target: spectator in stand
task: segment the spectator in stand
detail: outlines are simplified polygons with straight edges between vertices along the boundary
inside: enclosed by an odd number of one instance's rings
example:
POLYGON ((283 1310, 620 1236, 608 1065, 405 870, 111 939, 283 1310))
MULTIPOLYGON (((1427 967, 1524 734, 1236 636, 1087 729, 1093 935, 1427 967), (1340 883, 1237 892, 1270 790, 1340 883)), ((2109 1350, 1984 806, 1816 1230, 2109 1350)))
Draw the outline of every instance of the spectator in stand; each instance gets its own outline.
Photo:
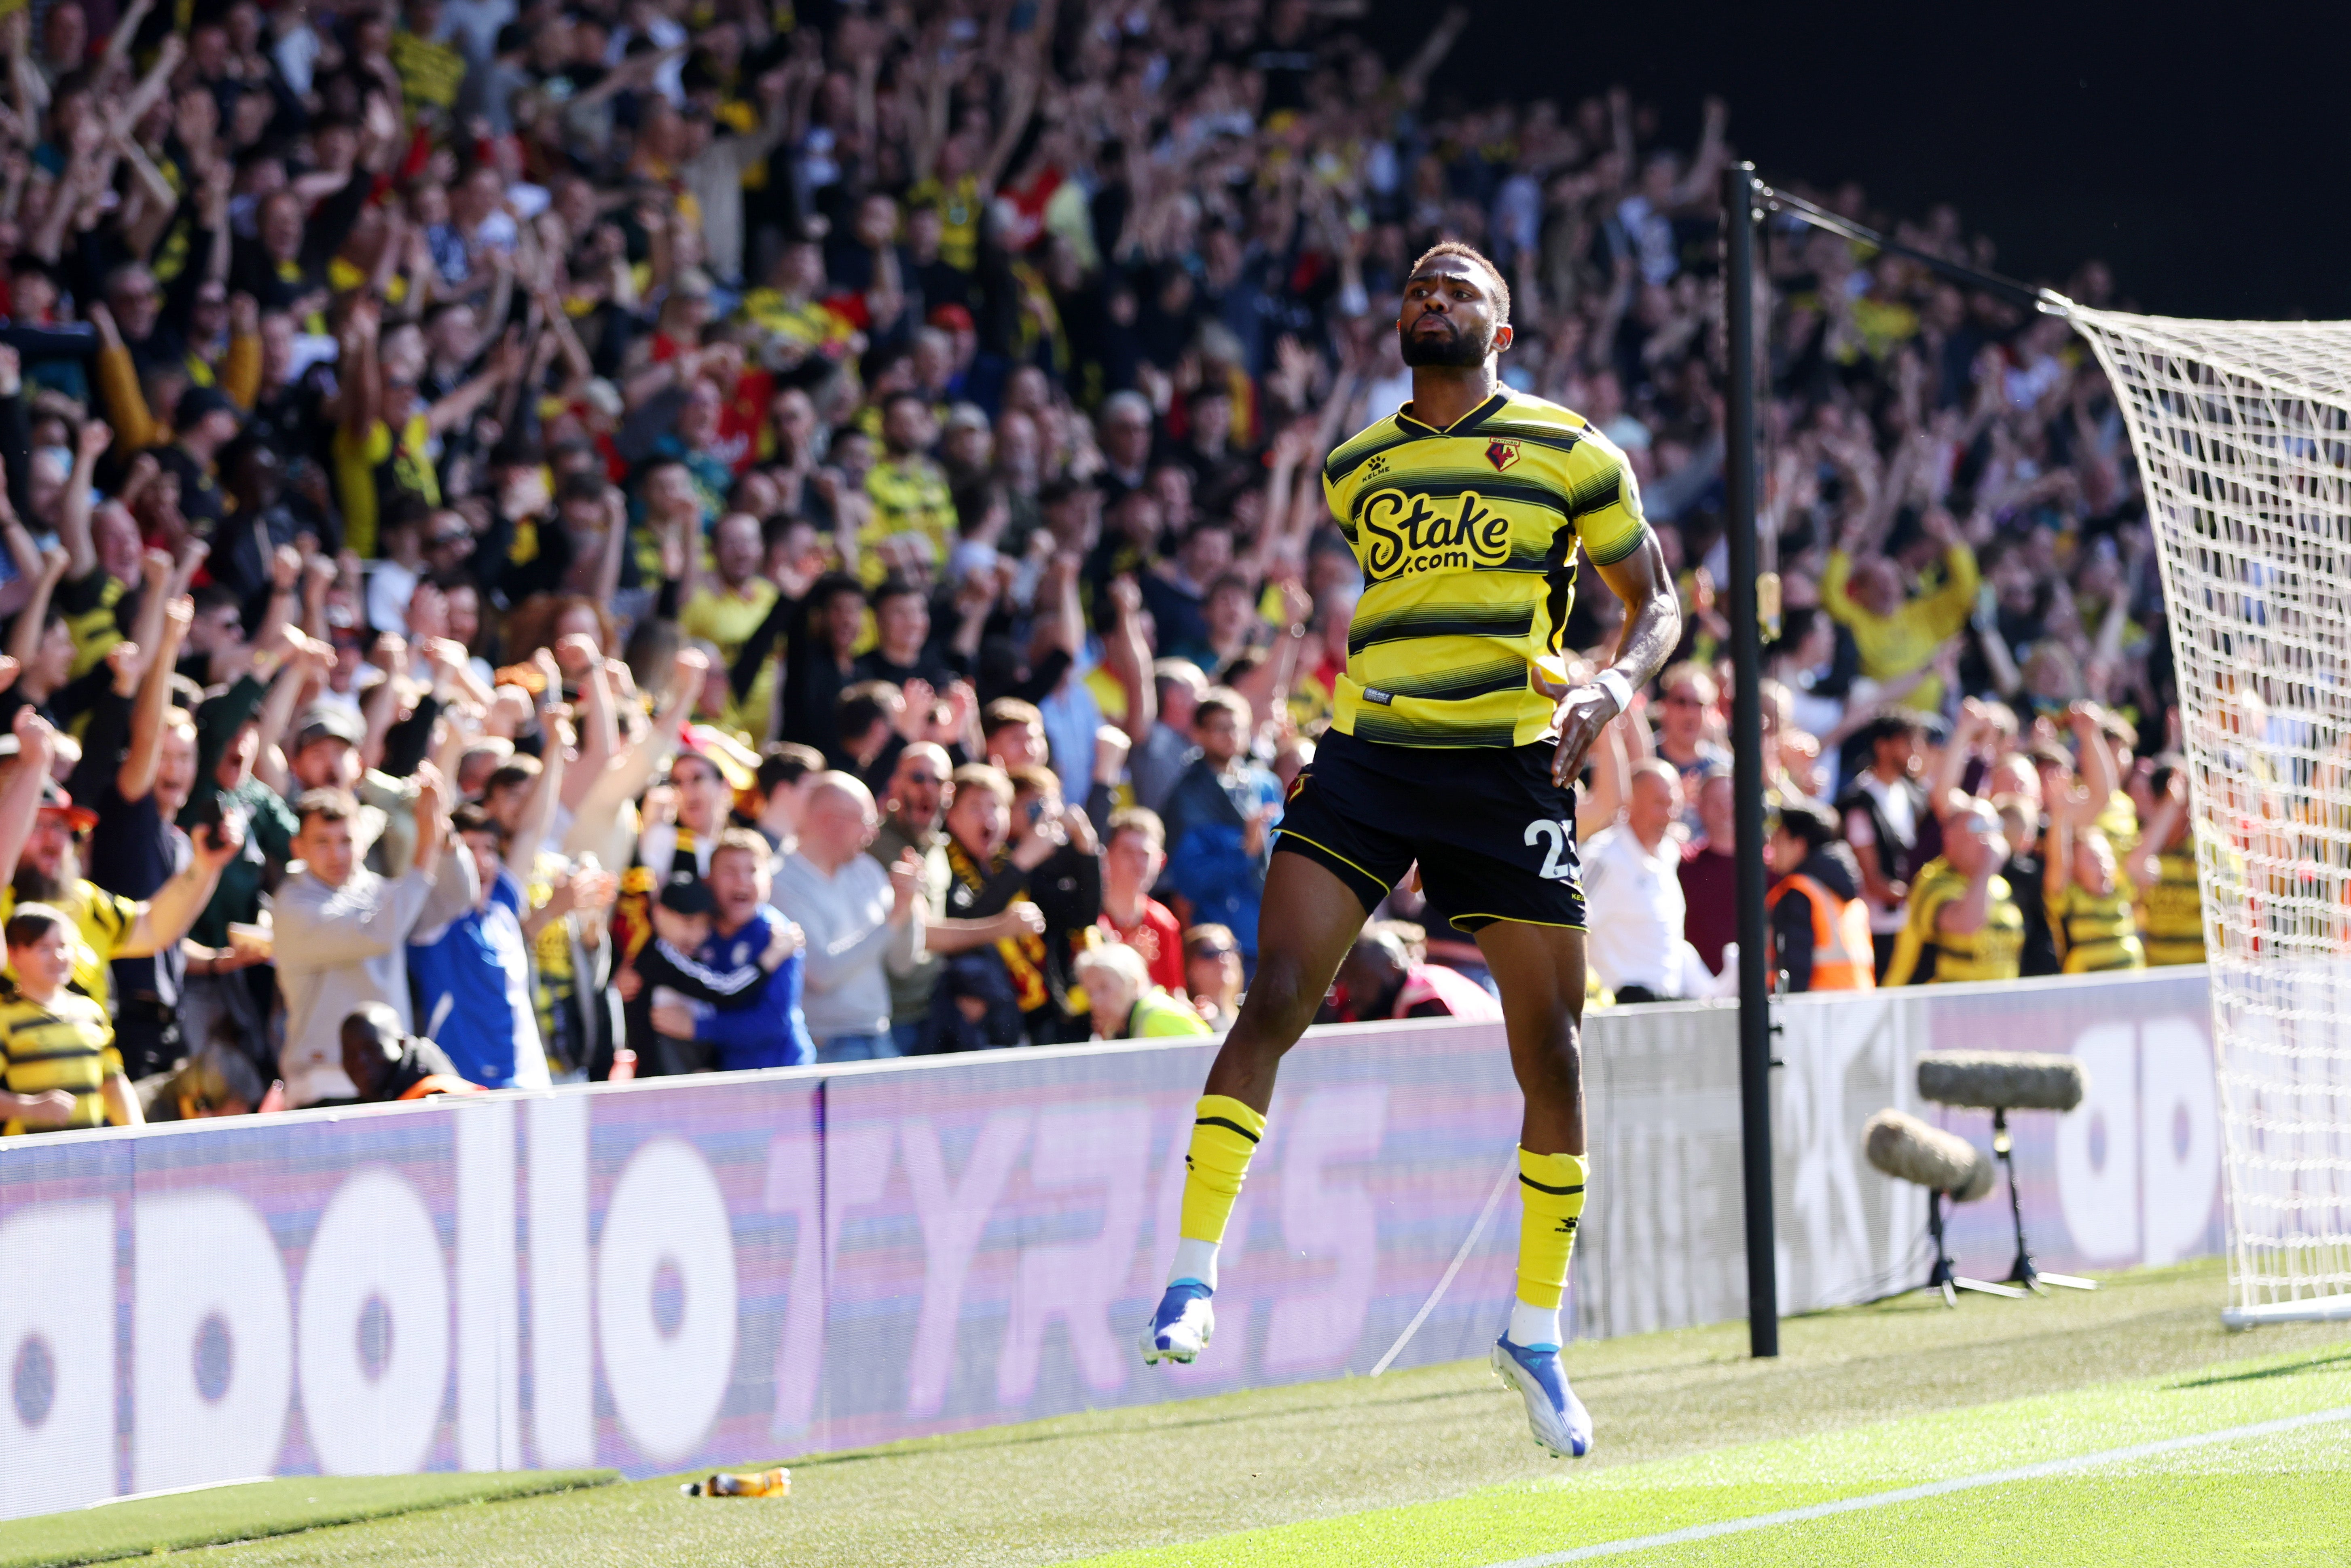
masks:
POLYGON ((1474 980, 1447 966, 1416 960, 1397 931, 1375 924, 1358 938, 1338 971, 1336 984, 1343 1019, 1356 1022, 1412 1018, 1450 1017, 1500 1021, 1501 1003, 1474 980))
POLYGON ((0 1135, 110 1126, 142 1126, 142 1111, 113 1044, 111 1026, 100 1003, 69 987, 75 965, 73 925, 63 910, 29 901, 17 906, 4 922, 9 975, 0 979, 0 1135))
POLYGON ((268 1093, 248 1054, 234 1040, 213 1039, 173 1073, 159 1079, 142 1108, 147 1122, 186 1121, 256 1114, 268 1101, 268 1093))
POLYGON ((1852 852, 1838 836, 1838 823, 1833 813, 1809 801, 1782 802, 1769 841, 1768 855, 1774 879, 1766 899, 1773 950, 1772 967, 1782 976, 1787 992, 1875 989, 1875 953, 1852 852))
POLYGON ((1177 782, 1200 753, 1194 737, 1197 705, 1209 692, 1208 681, 1197 666, 1186 659, 1160 659, 1154 663, 1153 673, 1156 700, 1156 719, 1152 730, 1129 760, 1136 804, 1154 812, 1162 812, 1177 782))
POLYGON ((82 875, 82 836, 97 825, 95 814, 77 805, 49 776, 58 737, 31 707, 18 709, 10 739, 18 757, 0 792, 0 871, 8 872, 7 887, 0 892, 0 921, 20 903, 37 902, 63 911, 76 928, 68 944, 74 988, 106 1008, 112 994, 110 966, 117 960, 146 958, 177 946, 210 898, 223 866, 242 851, 243 826, 234 818, 199 830, 189 863, 157 888, 151 898, 136 899, 101 887, 82 875))
POLYGON ((1884 982, 1888 986, 2016 979, 2023 934, 2022 918, 2001 870, 2009 852, 1998 813, 1987 803, 1970 802, 1947 821, 1943 854, 1921 867, 1911 884, 1906 919, 1884 982))
MULTIPOLYGON (((1719 687, 1703 665, 1685 661, 1667 669, 1657 680, 1663 694, 1658 708, 1661 717, 1656 742, 1656 754, 1673 764, 1681 776, 1684 796, 1693 808, 1702 804, 1702 782, 1710 772, 1727 768, 1731 761, 1726 749, 1708 735, 1708 725, 1716 722, 1719 687)), ((1698 826, 1696 821, 1686 821, 1685 826, 1698 826)))
POLYGON ((716 836, 705 877, 715 903, 712 936, 696 957, 705 969, 723 973, 762 963, 762 956, 776 946, 789 948, 789 955, 766 976, 752 1004, 733 1011, 690 1011, 683 1002, 652 1003, 647 1021, 659 1037, 689 1041, 712 1054, 707 1063, 699 1056, 688 1057, 689 1070, 737 1070, 808 1064, 815 1060, 815 1047, 803 1010, 808 961, 805 939, 769 901, 772 857, 764 838, 750 829, 727 827, 716 836), (782 942, 778 933, 792 927, 782 942))
POLYGON ((1254 969, 1259 904, 1271 852, 1272 832, 1280 816, 1281 790, 1277 779, 1248 754, 1252 710, 1247 700, 1229 689, 1212 689, 1195 709, 1194 739, 1201 753, 1170 792, 1165 815, 1171 856, 1173 889, 1186 900, 1196 919, 1227 927, 1239 945, 1245 972, 1254 969))
POLYGON ((1107 939, 1133 947, 1144 958, 1152 985, 1179 996, 1186 987, 1181 926, 1171 911, 1150 895, 1167 862, 1164 826, 1156 814, 1138 806, 1112 815, 1102 855, 1102 910, 1099 923, 1107 939))
POLYGON ((870 792, 853 776, 834 773, 820 775, 810 789, 799 849, 781 863, 776 891, 805 934, 808 946, 803 1009, 820 1064, 886 1058, 899 1054, 892 1030, 891 976, 910 971, 924 942, 923 859, 910 847, 887 867, 866 854, 882 826, 870 792))
MULTIPOLYGON (((542 824, 511 842, 523 852, 518 859, 508 852, 507 836, 481 805, 466 802, 452 814, 452 858, 461 852, 472 859, 476 894, 473 906, 438 929, 421 926, 410 944, 408 960, 418 1004, 424 1012, 427 1036, 436 1040, 465 1078, 486 1088, 545 1087, 551 1082, 529 987, 528 950, 521 923, 527 897, 513 867, 533 864, 542 824)), ((538 794, 553 798, 543 774, 538 794)))
POLYGON ((340 1072, 355 1091, 350 1097, 353 1103, 371 1104, 416 1100, 438 1095, 481 1093, 481 1087, 460 1075, 447 1055, 432 1040, 409 1035, 396 1009, 384 1002, 368 1002, 344 1017, 338 1029, 340 1072))
POLYGON ((2145 968, 2147 961, 2138 934, 2133 887, 2122 876, 2113 846, 2095 821, 2105 803, 2085 787, 2051 803, 2044 880, 2046 919, 2056 942, 2063 972, 2071 974, 2145 968))
POLYGON ((2138 892, 2141 937, 2148 965, 2164 966, 2207 961, 2207 925, 2199 894, 2193 818, 2189 809, 2185 765, 2177 756, 2158 756, 2146 774, 2144 787, 2150 805, 2139 842, 2129 853, 2126 874, 2138 892))
MULTIPOLYGON (((761 519, 740 512, 721 516, 711 536, 712 581, 703 576, 701 534, 691 519, 678 521, 664 542, 664 576, 680 581, 678 624, 682 635, 708 641, 716 650, 719 668, 730 670, 777 603, 778 587, 760 574, 765 551, 761 519)), ((716 716, 731 730, 764 731, 773 697, 772 665, 762 661, 760 677, 716 716)))
POLYGON ((1686 909, 1685 936, 1712 975, 1723 973, 1725 948, 1737 940, 1737 872, 1734 791, 1731 772, 1726 763, 1710 767, 1696 784, 1700 836, 1684 846, 1678 875, 1686 909))
MULTIPOLYGON (((1957 535, 1950 515, 1938 507, 1927 511, 1920 533, 1942 550, 1943 580, 1938 587, 1915 597, 1907 596, 1896 564, 1880 556, 1856 563, 1855 555, 1867 533, 1866 518, 1847 524, 1828 561, 1819 589, 1823 607, 1852 634, 1859 650, 1862 674, 1883 684, 1928 670, 1939 646, 1965 628, 1975 604, 1979 575, 1975 554, 1957 535)), ((1915 708, 1933 712, 1940 708, 1946 696, 1939 676, 1929 674, 1910 689, 1906 700, 1915 708)))
POLYGON ((1700 962, 1683 937, 1687 919, 1678 874, 1683 848, 1676 831, 1681 805, 1680 774, 1670 763, 1652 757, 1634 765, 1623 820, 1592 836, 1582 856, 1591 940, 1589 963, 1604 985, 1623 1003, 1677 1000, 1702 993, 1700 962))
POLYGON ((1075 977, 1088 996, 1093 1037, 1103 1040, 1204 1036, 1213 1033, 1187 1001, 1153 982, 1139 951, 1114 941, 1082 952, 1075 962, 1075 977))
POLYGON ((1928 794, 1917 777, 1923 763, 1919 742, 1923 727, 1916 713, 1898 711, 1880 715, 1863 727, 1858 736, 1869 763, 1836 804, 1863 878, 1863 894, 1869 907, 1878 975, 1882 982, 1905 924, 1913 866, 1927 815, 1928 794))
MULTIPOLYGON (((965 764, 952 775, 945 848, 951 874, 945 907, 948 919, 979 924, 1017 907, 1033 865, 1050 850, 1050 840, 1037 838, 1029 864, 1014 863, 1006 853, 1011 829, 1014 784, 999 769, 987 764, 965 764)), ((1044 921, 1040 912, 1029 928, 959 954, 945 962, 934 1003, 928 1043, 936 1051, 999 1047, 1021 1044, 1022 993, 1042 994, 1042 981, 1027 984, 1043 953, 1044 921)))
POLYGON ((414 855, 406 871, 389 879, 360 866, 351 833, 359 804, 345 791, 305 790, 293 807, 299 825, 292 846, 299 870, 291 869, 274 903, 275 961, 286 999, 287 1028, 280 1059, 290 1106, 357 1099, 360 1089, 345 1073, 340 1033, 344 1018, 372 1002, 386 1005, 400 1033, 411 1032, 406 945, 418 927, 440 928, 475 906, 479 888, 471 857, 444 856, 445 783, 427 763, 419 766, 414 855))
POLYGON ((885 966, 890 984, 891 1033, 897 1055, 928 1054, 934 1047, 932 1015, 946 960, 1044 930, 1044 918, 1033 904, 1017 899, 985 919, 949 919, 946 909, 955 880, 944 824, 954 791, 947 752, 934 742, 910 743, 900 754, 884 800, 883 822, 866 853, 884 867, 893 867, 911 854, 922 867, 919 919, 924 929, 921 948, 903 971, 885 966))
POLYGON ((1087 1037, 1088 1018, 1075 992, 1074 961, 1080 952, 1098 944, 1102 890, 1101 847, 1086 813, 1062 802, 1058 777, 1049 769, 1032 765, 1008 774, 1014 789, 1007 867, 1026 873, 1026 898, 1043 915, 1044 929, 1037 939, 1019 939, 1012 971, 1020 990, 1023 1021, 1029 1044, 1069 1044, 1087 1037))
POLYGON ((1240 951, 1229 929, 1210 922, 1187 928, 1185 934, 1186 992, 1196 1012, 1217 1033, 1230 1027, 1238 1011, 1245 979, 1240 951))

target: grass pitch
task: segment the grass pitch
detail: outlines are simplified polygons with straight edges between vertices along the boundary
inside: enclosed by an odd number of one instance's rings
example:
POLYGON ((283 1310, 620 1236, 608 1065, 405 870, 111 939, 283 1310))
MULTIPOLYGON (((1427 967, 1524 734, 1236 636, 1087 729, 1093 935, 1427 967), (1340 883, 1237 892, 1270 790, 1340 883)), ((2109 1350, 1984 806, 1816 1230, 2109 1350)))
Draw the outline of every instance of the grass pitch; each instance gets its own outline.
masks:
POLYGON ((404 1512, 560 1492, 617 1481, 612 1470, 440 1474, 376 1478, 313 1477, 259 1481, 131 1500, 35 1518, 0 1521, 0 1568, 47 1568, 147 1555, 381 1518, 404 1512))
MULTIPOLYGON (((2276 1417, 2351 1407, 2351 1337, 2342 1325, 2284 1325, 2231 1337, 2219 1326, 2223 1275, 2217 1262, 2115 1277, 2102 1292, 2017 1303, 1970 1299, 1953 1313, 1923 1296, 1785 1322, 1780 1361, 1746 1360, 1743 1324, 1572 1346, 1569 1368, 1598 1424, 1598 1452, 1571 1466, 1538 1454, 1518 1406, 1477 1363, 1078 1417, 796 1460, 789 1500, 686 1500, 673 1479, 423 1512, 209 1550, 205 1568, 301 1563, 392 1568, 453 1563, 558 1568, 613 1564, 1040 1564, 1102 1560, 1104 1568, 1345 1563, 1474 1568, 2276 1417)), ((1936 1563, 1996 1553, 2059 1563, 2344 1563, 2351 1555, 2351 1421, 1602 1559, 1637 1563, 1936 1563)))

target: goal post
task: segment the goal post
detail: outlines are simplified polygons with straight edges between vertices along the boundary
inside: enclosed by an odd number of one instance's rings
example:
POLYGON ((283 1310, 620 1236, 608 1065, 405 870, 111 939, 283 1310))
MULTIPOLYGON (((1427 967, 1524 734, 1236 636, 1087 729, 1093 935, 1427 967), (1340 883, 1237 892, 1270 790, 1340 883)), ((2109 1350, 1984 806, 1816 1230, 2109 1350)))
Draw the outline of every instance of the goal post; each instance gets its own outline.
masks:
POLYGON ((2138 463, 2158 546, 2193 798, 2193 828, 2206 920, 2229 1232, 2231 1327, 2290 1320, 2351 1319, 2351 323, 2233 323, 2144 317, 2066 306, 2065 310, 2110 379, 2138 463))

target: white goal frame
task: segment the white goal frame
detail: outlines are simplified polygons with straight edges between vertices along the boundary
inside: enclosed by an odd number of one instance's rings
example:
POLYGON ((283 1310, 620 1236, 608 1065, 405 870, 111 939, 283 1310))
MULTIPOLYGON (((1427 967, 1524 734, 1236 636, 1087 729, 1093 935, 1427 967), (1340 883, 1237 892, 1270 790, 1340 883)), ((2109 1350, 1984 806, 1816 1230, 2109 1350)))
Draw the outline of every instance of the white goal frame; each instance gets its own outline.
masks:
POLYGON ((2219 1113, 2223 1139, 2230 1266, 2229 1325, 2351 1318, 2351 323, 2231 323, 2155 318, 2097 311, 2051 299, 2088 341, 2111 380, 2138 463, 2158 550, 2194 805, 2192 820, 2208 935, 2219 1113))

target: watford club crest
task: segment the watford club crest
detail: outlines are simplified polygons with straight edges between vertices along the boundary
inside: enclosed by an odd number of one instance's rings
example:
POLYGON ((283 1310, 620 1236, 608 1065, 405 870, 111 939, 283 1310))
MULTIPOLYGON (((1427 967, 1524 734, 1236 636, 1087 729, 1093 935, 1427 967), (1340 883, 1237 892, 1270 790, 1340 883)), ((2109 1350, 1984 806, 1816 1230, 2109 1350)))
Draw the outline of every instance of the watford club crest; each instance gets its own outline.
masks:
POLYGON ((1506 471, 1515 464, 1520 455, 1520 442, 1497 440, 1489 442, 1486 450, 1486 456, 1498 472, 1506 471))

